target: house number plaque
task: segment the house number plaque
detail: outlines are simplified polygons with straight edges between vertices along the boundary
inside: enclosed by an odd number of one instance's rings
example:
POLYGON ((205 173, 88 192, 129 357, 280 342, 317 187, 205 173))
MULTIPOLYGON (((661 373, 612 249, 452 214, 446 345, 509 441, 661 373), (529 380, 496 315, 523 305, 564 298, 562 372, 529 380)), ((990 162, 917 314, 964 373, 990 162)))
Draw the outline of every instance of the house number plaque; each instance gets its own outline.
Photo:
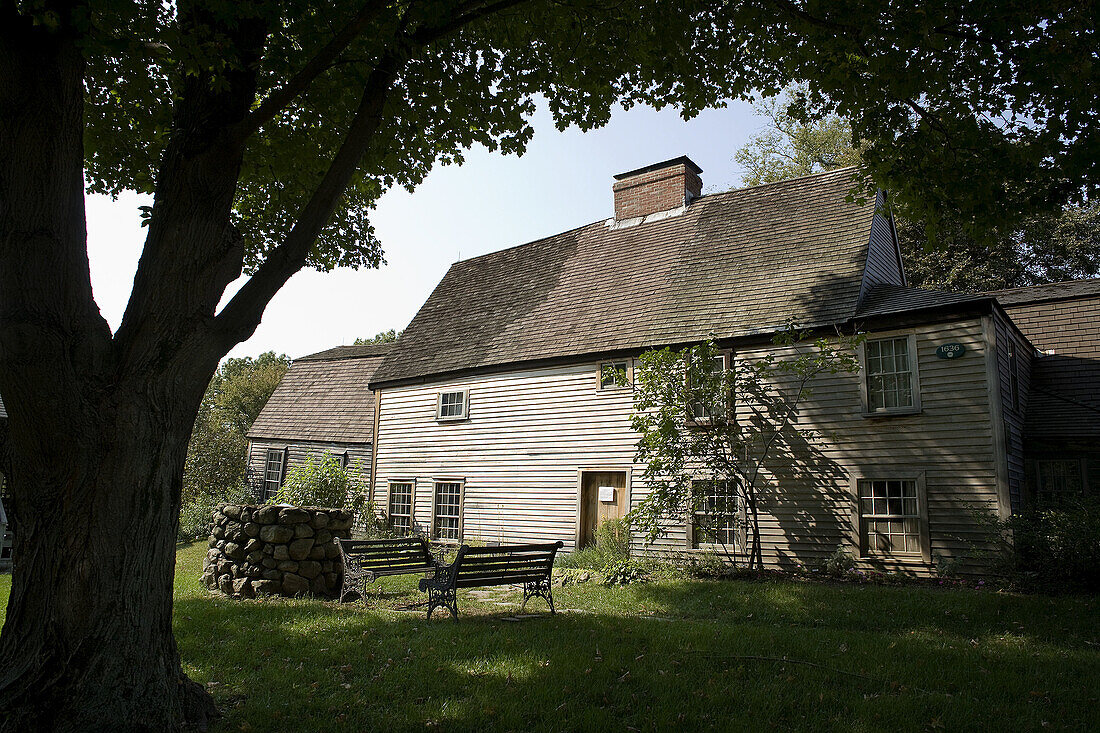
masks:
POLYGON ((958 343, 947 343, 939 346, 936 351, 936 356, 942 359, 957 359, 961 357, 965 354, 966 350, 965 345, 958 343))

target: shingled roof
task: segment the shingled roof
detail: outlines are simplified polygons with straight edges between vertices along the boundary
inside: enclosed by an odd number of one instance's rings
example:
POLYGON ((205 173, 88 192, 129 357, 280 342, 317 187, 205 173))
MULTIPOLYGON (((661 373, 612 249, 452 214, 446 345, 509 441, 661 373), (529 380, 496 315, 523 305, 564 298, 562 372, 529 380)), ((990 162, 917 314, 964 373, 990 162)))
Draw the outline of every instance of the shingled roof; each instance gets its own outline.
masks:
POLYGON ((865 297, 858 310, 858 316, 862 318, 897 314, 923 310, 977 304, 990 301, 991 297, 987 295, 927 290, 884 284, 872 288, 865 297))
POLYGON ((707 196, 691 202, 682 213, 626 227, 602 221, 527 244, 455 263, 405 330, 400 343, 374 375, 374 385, 527 361, 640 349, 660 345, 772 332, 792 320, 806 327, 847 321, 857 314, 877 202, 846 202, 853 185, 851 168, 707 196))
POLYGON ((1048 284, 993 291, 986 294, 995 297, 1003 305, 1020 305, 1055 300, 1069 299, 1079 297, 1100 295, 1100 278, 1095 278, 1048 284))
POLYGON ((375 400, 368 386, 373 374, 392 344, 363 346, 343 346, 302 357, 294 361, 248 432, 248 438, 350 443, 373 443, 375 400))

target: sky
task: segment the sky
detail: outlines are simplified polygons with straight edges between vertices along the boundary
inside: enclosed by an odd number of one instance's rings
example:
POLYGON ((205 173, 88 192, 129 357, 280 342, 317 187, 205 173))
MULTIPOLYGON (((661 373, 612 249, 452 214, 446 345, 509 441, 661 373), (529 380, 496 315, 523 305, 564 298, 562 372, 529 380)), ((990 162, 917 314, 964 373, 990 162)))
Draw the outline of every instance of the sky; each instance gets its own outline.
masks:
MULTIPOLYGON (((338 269, 328 273, 305 270, 295 275, 271 302, 256 333, 233 350, 229 356, 252 356, 271 350, 294 358, 407 325, 452 263, 561 232, 613 216, 611 183, 615 174, 686 154, 703 169, 703 193, 737 186, 742 172, 733 160, 734 152, 764 125, 746 103, 732 103, 727 108, 707 111, 690 121, 683 121, 675 110, 640 107, 618 111, 604 128, 584 133, 574 128, 559 133, 543 107, 533 117, 535 134, 524 156, 508 156, 478 147, 468 152, 463 165, 436 167, 413 193, 398 188, 384 194, 371 218, 385 251, 386 264, 375 270, 338 269)), ((87 200, 91 279, 97 303, 113 330, 120 324, 146 231, 140 227, 138 207, 152 203, 148 198, 128 193, 116 199, 91 194, 87 200)))

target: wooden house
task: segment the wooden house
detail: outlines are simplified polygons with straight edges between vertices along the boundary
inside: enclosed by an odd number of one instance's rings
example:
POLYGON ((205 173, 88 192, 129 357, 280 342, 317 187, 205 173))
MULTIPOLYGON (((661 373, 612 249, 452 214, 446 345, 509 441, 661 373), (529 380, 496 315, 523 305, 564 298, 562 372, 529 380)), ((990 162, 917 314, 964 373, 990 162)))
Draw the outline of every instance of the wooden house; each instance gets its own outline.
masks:
MULTIPOLYGON (((615 217, 536 241, 453 264, 371 379, 377 404, 372 497, 395 527, 446 542, 564 541, 568 550, 591 542, 598 523, 627 513, 649 491, 634 460, 637 437, 631 426, 633 368, 643 350, 715 339, 727 354, 727 368, 775 351, 770 338, 790 321, 823 331, 864 332, 860 372, 822 378, 799 423, 829 437, 774 471, 778 494, 764 509, 765 561, 773 565, 818 564, 840 548, 854 553, 864 567, 924 574, 947 561, 976 569, 988 539, 988 517, 1005 517, 1025 499, 1029 403, 1042 381, 1055 378, 1030 339, 1005 310, 1024 303, 1010 295, 963 295, 908 289, 886 196, 850 201, 851 169, 703 196, 700 168, 685 157, 618 175, 613 187, 615 217), (614 369, 627 373, 625 386, 605 377, 614 369)), ((697 517, 671 518, 665 536, 649 551, 702 552, 718 550, 696 531, 697 517)), ((744 541, 744 512, 715 517, 729 543, 744 541)), ((1083 420, 1095 429, 1095 413, 1083 420)))
POLYGON ((6 474, 7 472, 6 445, 8 426, 8 415, 1 399, 0 401, 0 572, 11 568, 12 560, 13 533, 5 502, 9 497, 9 487, 6 474))
POLYGON ((248 433, 248 480, 258 500, 264 501, 274 495, 282 484, 288 468, 303 462, 311 455, 317 457, 326 452, 336 457, 343 465, 360 471, 365 482, 369 476, 375 438, 375 399, 368 385, 374 371, 391 348, 389 344, 341 346, 296 359, 261 411, 248 433))

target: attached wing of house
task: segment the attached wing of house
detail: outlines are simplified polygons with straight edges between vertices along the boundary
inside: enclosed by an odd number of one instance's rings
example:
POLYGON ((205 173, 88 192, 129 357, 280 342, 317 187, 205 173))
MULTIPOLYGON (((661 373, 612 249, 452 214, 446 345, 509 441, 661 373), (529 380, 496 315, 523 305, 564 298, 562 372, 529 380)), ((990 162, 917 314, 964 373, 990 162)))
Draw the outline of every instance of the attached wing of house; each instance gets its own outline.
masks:
POLYGON ((370 475, 375 429, 375 398, 368 385, 376 368, 391 348, 389 344, 338 347, 296 359, 260 413, 248 433, 249 482, 258 497, 266 499, 275 493, 285 477, 287 468, 300 463, 310 456, 327 452, 336 456, 346 465, 360 471, 365 482, 370 475))

